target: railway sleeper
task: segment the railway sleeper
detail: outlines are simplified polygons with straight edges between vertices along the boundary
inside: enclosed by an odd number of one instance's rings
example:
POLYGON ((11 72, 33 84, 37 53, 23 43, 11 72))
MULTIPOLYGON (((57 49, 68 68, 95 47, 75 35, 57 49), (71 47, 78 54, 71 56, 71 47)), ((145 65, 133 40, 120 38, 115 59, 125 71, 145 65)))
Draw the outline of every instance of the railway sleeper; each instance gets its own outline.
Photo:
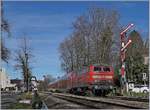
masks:
POLYGON ((53 96, 65 99, 66 100, 80 104, 88 106, 92 108, 97 108, 102 109, 106 108, 104 109, 115 109, 117 108, 122 109, 126 108, 124 109, 147 109, 148 105, 144 103, 143 103, 135 102, 135 103, 131 102, 134 104, 127 104, 130 102, 126 101, 122 102, 123 101, 119 102, 116 100, 112 101, 101 99, 103 100, 99 100, 94 98, 94 99, 89 97, 77 96, 73 95, 57 94, 53 94, 53 96), (137 107, 136 103, 138 104, 138 105, 137 107))
POLYGON ((118 109, 116 108, 123 109, 143 109, 143 107, 137 107, 124 104, 120 104, 112 102, 113 103, 100 101, 92 100, 93 101, 89 100, 86 100, 82 98, 78 98, 73 96, 67 96, 55 94, 52 96, 56 96, 55 97, 70 101, 71 102, 72 102, 83 105, 87 106, 94 109, 105 109, 103 108, 108 109, 118 109))

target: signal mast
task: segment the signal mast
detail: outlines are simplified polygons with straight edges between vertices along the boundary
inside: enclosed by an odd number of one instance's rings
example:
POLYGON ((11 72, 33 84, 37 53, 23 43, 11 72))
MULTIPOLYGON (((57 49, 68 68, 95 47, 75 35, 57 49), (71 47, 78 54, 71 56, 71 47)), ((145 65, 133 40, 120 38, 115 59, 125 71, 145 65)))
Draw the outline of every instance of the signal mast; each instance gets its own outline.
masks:
MULTIPOLYGON (((130 24, 125 28, 127 29, 125 29, 120 33, 121 43, 120 55, 121 59, 121 82, 122 90, 124 89, 126 83, 126 79, 125 74, 126 73, 125 70, 125 56, 126 50, 129 45, 130 43, 131 45, 132 40, 127 38, 126 33, 134 24, 130 24)), ((122 92, 124 91, 120 91, 122 92)))

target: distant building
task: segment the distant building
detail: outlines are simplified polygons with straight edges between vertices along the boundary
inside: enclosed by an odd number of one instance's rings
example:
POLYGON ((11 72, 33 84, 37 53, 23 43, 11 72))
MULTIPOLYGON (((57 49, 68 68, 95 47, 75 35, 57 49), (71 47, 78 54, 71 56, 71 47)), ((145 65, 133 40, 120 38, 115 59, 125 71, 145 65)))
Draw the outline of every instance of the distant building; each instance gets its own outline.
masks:
POLYGON ((20 90, 23 84, 22 85, 22 80, 20 79, 15 78, 17 79, 12 79, 10 80, 11 84, 17 85, 16 86, 19 91, 20 90))
POLYGON ((15 84, 12 84, 11 85, 10 80, 7 73, 6 74, 6 70, 3 68, 1 68, 0 71, 0 84, 1 90, 6 90, 7 89, 8 90, 10 88, 15 88, 15 84))

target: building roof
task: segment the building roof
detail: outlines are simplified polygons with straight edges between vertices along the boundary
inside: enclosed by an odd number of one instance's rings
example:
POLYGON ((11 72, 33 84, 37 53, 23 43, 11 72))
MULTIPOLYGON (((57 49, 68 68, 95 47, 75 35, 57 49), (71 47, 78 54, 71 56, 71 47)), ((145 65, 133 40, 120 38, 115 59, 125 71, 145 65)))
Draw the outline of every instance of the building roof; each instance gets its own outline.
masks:
POLYGON ((11 84, 21 85, 22 80, 20 79, 12 79, 10 80, 11 84))

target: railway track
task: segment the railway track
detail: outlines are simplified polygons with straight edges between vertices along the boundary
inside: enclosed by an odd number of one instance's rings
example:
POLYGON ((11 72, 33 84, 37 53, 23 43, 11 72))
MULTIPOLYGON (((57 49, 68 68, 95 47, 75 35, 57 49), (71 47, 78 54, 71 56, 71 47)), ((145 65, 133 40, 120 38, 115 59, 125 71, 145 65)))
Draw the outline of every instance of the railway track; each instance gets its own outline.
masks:
POLYGON ((49 109, 88 109, 92 108, 81 104, 79 104, 69 101, 65 99, 64 100, 61 98, 56 97, 49 93, 44 93, 45 95, 45 97, 43 101, 44 103, 42 104, 44 104, 42 108, 41 109, 41 110, 44 109, 48 108, 49 109))
POLYGON ((136 97, 132 97, 118 96, 106 96, 106 98, 107 98, 111 99, 109 98, 114 99, 127 100, 132 101, 145 102, 149 102, 149 99, 147 98, 136 97))
POLYGON ((97 109, 148 109, 149 107, 149 103, 147 102, 132 101, 120 99, 107 98, 97 97, 99 98, 93 97, 77 96, 76 95, 68 94, 56 93, 52 93, 52 96, 63 99, 64 100, 65 100, 75 103, 80 104, 86 106, 90 108, 97 109))

